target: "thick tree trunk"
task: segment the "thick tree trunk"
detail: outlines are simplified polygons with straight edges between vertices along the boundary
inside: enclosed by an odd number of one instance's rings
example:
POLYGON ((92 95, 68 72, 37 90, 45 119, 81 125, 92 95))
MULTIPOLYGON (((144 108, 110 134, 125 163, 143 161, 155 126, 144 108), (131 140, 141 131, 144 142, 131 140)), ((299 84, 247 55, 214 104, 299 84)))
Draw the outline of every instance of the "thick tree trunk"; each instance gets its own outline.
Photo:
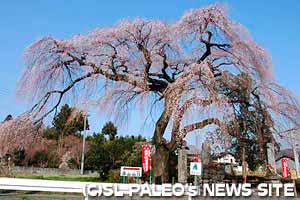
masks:
POLYGON ((169 175, 168 171, 169 167, 169 151, 166 147, 162 145, 157 145, 156 148, 155 154, 152 157, 152 161, 153 177, 153 181, 158 184, 161 183, 167 183, 169 180, 169 175))
POLYGON ((152 157, 153 182, 158 183, 164 183, 168 182, 168 172, 169 156, 170 150, 167 146, 166 141, 163 136, 167 127, 169 121, 172 113, 171 112, 170 105, 171 105, 167 98, 165 100, 164 109, 160 117, 156 123, 154 134, 155 153, 152 157))

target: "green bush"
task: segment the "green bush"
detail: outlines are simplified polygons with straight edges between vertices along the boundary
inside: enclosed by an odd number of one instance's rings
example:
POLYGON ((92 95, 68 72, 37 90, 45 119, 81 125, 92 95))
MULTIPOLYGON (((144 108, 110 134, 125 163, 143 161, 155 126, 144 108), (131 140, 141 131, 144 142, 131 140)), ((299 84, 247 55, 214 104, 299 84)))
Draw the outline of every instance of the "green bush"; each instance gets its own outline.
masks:
POLYGON ((122 177, 120 175, 120 170, 118 169, 113 169, 115 170, 110 170, 108 174, 107 182, 114 183, 121 183, 122 181, 122 177))
POLYGON ((44 150, 40 150, 42 151, 36 151, 36 152, 33 157, 29 162, 29 166, 30 165, 37 167, 41 167, 44 166, 44 167, 49 163, 47 162, 52 160, 50 159, 49 161, 49 158, 48 153, 44 150))
POLYGON ((12 160, 14 164, 14 165, 21 166, 23 162, 24 161, 26 156, 25 151, 25 149, 14 149, 13 152, 13 160, 12 160))

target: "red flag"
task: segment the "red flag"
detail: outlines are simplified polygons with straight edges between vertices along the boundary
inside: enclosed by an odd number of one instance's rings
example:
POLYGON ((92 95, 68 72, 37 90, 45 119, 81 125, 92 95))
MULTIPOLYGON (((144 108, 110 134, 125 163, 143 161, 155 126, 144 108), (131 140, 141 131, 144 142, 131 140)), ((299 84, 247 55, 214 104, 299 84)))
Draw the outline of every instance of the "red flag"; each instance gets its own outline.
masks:
POLYGON ((269 164, 268 167, 270 171, 274 171, 274 167, 273 166, 269 164))
POLYGON ((282 174, 284 178, 287 178, 289 173, 288 168, 288 159, 287 158, 283 158, 282 161, 282 174))
POLYGON ((149 171, 151 167, 151 155, 150 153, 151 149, 150 145, 143 145, 142 148, 142 164, 143 170, 145 173, 149 171))

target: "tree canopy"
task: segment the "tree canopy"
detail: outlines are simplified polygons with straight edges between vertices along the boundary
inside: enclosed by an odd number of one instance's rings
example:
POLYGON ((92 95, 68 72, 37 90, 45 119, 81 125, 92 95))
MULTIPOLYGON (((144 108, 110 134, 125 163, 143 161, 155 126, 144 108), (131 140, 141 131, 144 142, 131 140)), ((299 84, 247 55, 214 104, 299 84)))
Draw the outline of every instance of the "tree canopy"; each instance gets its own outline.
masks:
MULTIPOLYGON (((271 60, 267 52, 260 46, 252 40, 246 28, 229 18, 222 7, 218 3, 186 12, 183 16, 173 23, 166 23, 159 20, 151 20, 139 18, 131 20, 123 20, 115 26, 98 28, 84 35, 77 34, 67 39, 58 39, 51 37, 45 37, 35 42, 27 48, 24 55, 25 61, 25 69, 19 81, 18 93, 36 102, 30 112, 37 120, 41 120, 57 109, 63 101, 70 100, 89 106, 95 106, 102 109, 104 108, 118 116, 122 116, 138 106, 150 108, 154 105, 159 107, 156 117, 155 128, 153 134, 157 152, 154 157, 158 159, 168 159, 167 154, 175 148, 187 134, 213 124, 218 125, 222 129, 226 129, 226 124, 234 118, 234 113, 228 97, 220 92, 220 85, 225 83, 232 88, 237 88, 236 83, 230 82, 234 77, 242 73, 247 74, 251 80, 255 81, 256 94, 263 100, 272 117, 280 120, 275 124, 282 128, 281 122, 293 129, 299 128, 299 106, 292 94, 277 84, 273 78, 271 60), (171 129, 169 142, 165 138, 166 128, 170 123, 171 129)), ((162 169, 167 166, 156 166, 156 169, 162 169)), ((241 80, 242 84, 248 84, 247 80, 241 80)), ((166 162, 153 162, 159 165, 166 162)))
POLYGON ((101 131, 101 133, 108 136, 109 138, 109 140, 114 140, 117 134, 117 127, 115 127, 115 125, 110 121, 108 122, 104 125, 104 126, 101 131))

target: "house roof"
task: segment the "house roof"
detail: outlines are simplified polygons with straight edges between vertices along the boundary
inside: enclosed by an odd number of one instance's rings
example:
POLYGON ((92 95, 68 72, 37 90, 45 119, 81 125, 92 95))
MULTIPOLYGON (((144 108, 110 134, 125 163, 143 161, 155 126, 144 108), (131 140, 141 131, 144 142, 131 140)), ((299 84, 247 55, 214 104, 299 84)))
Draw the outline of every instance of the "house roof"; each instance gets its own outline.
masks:
POLYGON ((227 155, 230 155, 234 157, 235 155, 233 153, 227 152, 222 152, 213 156, 214 159, 223 157, 227 155))
MULTIPOLYGON (((283 158, 288 158, 294 160, 294 154, 292 149, 284 149, 282 150, 278 153, 276 154, 275 159, 277 161, 283 158)), ((297 151, 299 159, 300 160, 299 152, 300 154, 299 150, 297 151)))

